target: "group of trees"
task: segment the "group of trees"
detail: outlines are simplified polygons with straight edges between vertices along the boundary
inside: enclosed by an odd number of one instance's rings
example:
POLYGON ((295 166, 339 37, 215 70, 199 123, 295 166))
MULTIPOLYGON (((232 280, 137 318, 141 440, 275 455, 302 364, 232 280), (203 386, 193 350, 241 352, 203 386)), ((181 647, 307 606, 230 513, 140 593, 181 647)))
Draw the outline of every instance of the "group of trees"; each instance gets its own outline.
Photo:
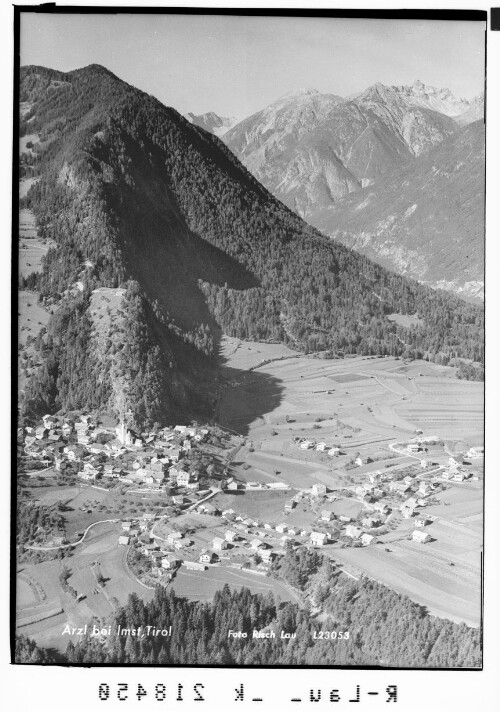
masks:
POLYGON ((322 607, 331 616, 320 625, 295 603, 280 602, 271 594, 252 594, 248 589, 232 590, 226 585, 215 594, 212 602, 190 602, 159 586, 152 601, 147 604, 131 594, 128 604, 116 613, 111 622, 112 630, 141 627, 172 628, 172 637, 138 637, 113 635, 105 642, 90 638, 68 645, 65 656, 68 663, 214 664, 259 665, 371 665, 421 667, 477 667, 481 665, 481 648, 479 631, 431 616, 420 606, 380 585, 363 578, 359 581, 348 580, 346 576, 334 574, 330 581, 330 591, 322 594, 322 607), (349 638, 335 642, 313 638, 313 631, 326 630, 349 631, 349 638), (275 639, 253 638, 253 630, 275 631, 275 639), (237 638, 229 635, 229 630, 247 633, 246 638, 237 638), (296 635, 293 639, 281 639, 282 632, 296 635))
POLYGON ((18 490, 17 503, 16 530, 16 543, 21 546, 30 542, 34 541, 38 534, 48 535, 57 530, 63 533, 65 525, 65 520, 63 515, 60 510, 58 505, 49 506, 38 504, 36 505, 31 501, 23 497, 22 492, 18 490))

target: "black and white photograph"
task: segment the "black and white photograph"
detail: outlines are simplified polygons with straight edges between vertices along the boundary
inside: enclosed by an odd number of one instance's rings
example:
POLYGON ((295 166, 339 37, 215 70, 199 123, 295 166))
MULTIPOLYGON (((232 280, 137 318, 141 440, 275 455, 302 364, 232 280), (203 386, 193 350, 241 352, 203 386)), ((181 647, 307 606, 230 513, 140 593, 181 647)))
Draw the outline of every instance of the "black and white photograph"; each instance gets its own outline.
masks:
POLYGON ((18 54, 14 74, 15 127, 14 144, 13 324, 18 376, 13 392, 13 663, 18 665, 327 668, 470 671, 483 669, 485 163, 486 13, 470 10, 415 17, 330 12, 150 11, 67 11, 63 8, 17 7, 18 54))

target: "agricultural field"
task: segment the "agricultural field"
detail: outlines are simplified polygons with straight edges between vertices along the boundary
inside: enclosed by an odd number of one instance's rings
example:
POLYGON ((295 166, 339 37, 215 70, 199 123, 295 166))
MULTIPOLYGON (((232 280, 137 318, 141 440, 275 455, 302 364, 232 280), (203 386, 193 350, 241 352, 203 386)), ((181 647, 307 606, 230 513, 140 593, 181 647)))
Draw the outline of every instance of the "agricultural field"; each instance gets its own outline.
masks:
POLYGON ((397 532, 381 537, 381 544, 361 549, 335 549, 334 558, 350 565, 351 569, 369 576, 408 596, 428 608, 431 613, 477 627, 480 621, 480 586, 482 535, 482 491, 480 487, 471 490, 466 486, 456 485, 436 496, 440 504, 426 508, 424 513, 436 519, 424 528, 434 540, 424 545, 407 539, 413 528, 413 520, 403 520, 397 532))
POLYGON ((20 209, 19 214, 19 275, 26 276, 33 272, 39 272, 41 269, 41 260, 48 250, 52 243, 47 240, 42 240, 38 237, 35 217, 32 211, 27 209, 20 209))
POLYGON ((150 600, 154 592, 138 583, 129 571, 125 561, 127 547, 120 547, 117 543, 120 527, 116 524, 106 523, 92 529, 81 546, 77 548, 71 556, 46 562, 21 565, 18 570, 17 583, 17 627, 19 632, 34 638, 40 645, 62 651, 70 640, 69 636, 61 636, 66 624, 78 627, 90 622, 94 617, 102 621, 120 604, 126 604, 129 594, 135 593, 145 600, 150 600), (82 598, 78 601, 62 589, 58 580, 64 565, 72 572, 67 582, 82 598), (97 581, 98 572, 106 579, 103 587, 97 581))
MULTIPOLYGON (((327 360, 302 355, 298 358, 276 360, 243 374, 223 392, 219 406, 219 422, 240 432, 246 440, 232 466, 233 474, 242 481, 284 482, 293 488, 309 488, 314 482, 323 482, 331 491, 363 481, 371 471, 401 469, 417 463, 421 456, 390 449, 390 445, 407 442, 419 429, 425 435, 437 435, 445 444, 430 450, 427 457, 444 465, 452 454, 483 443, 483 384, 458 380, 454 369, 422 361, 408 362, 396 358, 358 357, 341 360, 327 360), (340 447, 340 455, 333 457, 313 449, 302 451, 293 438, 300 438, 340 447), (357 454, 372 460, 358 468, 352 464, 357 454)), ((413 527, 412 520, 395 519, 391 532, 383 536, 382 544, 361 548, 326 547, 356 575, 367 574, 428 607, 432 613, 478 626, 480 613, 480 557, 482 541, 482 494, 481 481, 451 487, 438 496, 444 502, 424 510, 436 518, 426 529, 434 539, 429 544, 421 545, 407 539, 413 527)), ((226 368, 243 368, 242 354, 253 367, 251 356, 256 347, 244 342, 231 353, 229 347, 225 350, 226 368)), ((336 513, 357 517, 362 504, 343 499, 324 506, 336 513)), ((244 510, 244 497, 235 498, 244 510)))
POLYGON ((268 577, 245 571, 244 569, 236 569, 220 566, 215 566, 203 571, 189 571, 182 567, 178 572, 170 585, 177 595, 185 597, 191 600, 208 600, 212 599, 216 591, 221 589, 226 583, 233 588, 247 587, 254 593, 266 594, 270 592, 279 597, 280 601, 297 601, 296 597, 281 583, 268 577))
POLYGON ((150 495, 134 494, 126 493, 122 495, 118 489, 107 491, 84 484, 77 484, 63 487, 57 486, 38 487, 28 488, 28 492, 34 501, 49 506, 59 502, 63 503, 64 507, 65 530, 68 541, 74 541, 78 538, 77 534, 83 532, 86 527, 95 522, 108 519, 123 519, 140 516, 147 511, 164 511, 158 494, 150 495))

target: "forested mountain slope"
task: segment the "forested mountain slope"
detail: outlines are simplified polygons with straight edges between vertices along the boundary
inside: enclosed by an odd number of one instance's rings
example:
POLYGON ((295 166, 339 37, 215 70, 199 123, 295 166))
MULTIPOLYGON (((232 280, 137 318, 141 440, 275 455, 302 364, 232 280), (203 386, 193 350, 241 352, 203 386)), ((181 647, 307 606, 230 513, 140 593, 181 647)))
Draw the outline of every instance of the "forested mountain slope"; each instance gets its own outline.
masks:
POLYGON ((485 139, 484 122, 477 121, 456 132, 431 151, 417 158, 403 168, 379 179, 375 184, 339 200, 316 222, 317 226, 343 243, 390 268, 436 287, 451 289, 471 298, 482 298, 484 286, 484 243, 485 139))
POLYGON ((141 422, 170 419, 180 408, 201 409, 208 386, 207 373, 215 374, 214 354, 221 331, 244 338, 283 340, 305 350, 331 350, 336 352, 428 354, 431 359, 443 354, 482 360, 482 311, 444 293, 438 293, 392 273, 323 236, 269 194, 218 139, 151 97, 123 82, 103 67, 93 65, 67 74, 35 66, 21 68, 22 133, 38 134, 33 169, 39 179, 30 189, 26 201, 36 215, 40 233, 54 239, 58 246, 48 251, 41 276, 31 275, 23 286, 38 290, 45 303, 58 307, 39 346, 42 364, 26 395, 26 408, 34 410, 88 406, 114 408, 116 378, 122 383, 127 400, 141 422), (89 307, 93 289, 120 286, 126 289, 123 305, 127 326, 122 350, 110 345, 111 368, 105 373, 95 368, 89 307), (423 323, 410 331, 386 319, 389 312, 418 313, 423 323))

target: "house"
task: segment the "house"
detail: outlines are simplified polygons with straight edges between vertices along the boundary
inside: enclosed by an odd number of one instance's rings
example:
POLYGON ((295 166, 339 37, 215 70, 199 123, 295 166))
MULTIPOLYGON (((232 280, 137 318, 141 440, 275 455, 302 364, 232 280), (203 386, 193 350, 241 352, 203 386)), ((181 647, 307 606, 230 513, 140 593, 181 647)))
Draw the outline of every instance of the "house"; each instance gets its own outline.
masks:
POLYGON ((190 472, 185 470, 181 470, 177 475, 176 481, 178 486, 185 486, 189 484, 191 477, 191 476, 190 472))
POLYGON ((412 538, 413 540, 423 544, 427 543, 431 540, 431 536, 429 534, 419 530, 414 530, 412 534, 412 538))
POLYGON ((36 439, 40 440, 45 439, 49 431, 45 426, 38 426, 35 431, 35 435, 36 439))
POLYGON ((168 570, 172 570, 176 568, 180 565, 180 560, 174 557, 168 556, 163 556, 161 559, 161 567, 164 569, 168 570))
POLYGON ((175 531, 171 532, 167 535, 167 541, 169 544, 173 544, 178 540, 182 538, 182 536, 181 532, 175 531))
POLYGON ((287 525, 285 524, 277 524, 275 528, 276 532, 283 534, 287 531, 287 525))
POLYGON ((415 520, 415 527, 422 528, 424 528, 427 524, 430 521, 425 517, 420 517, 415 520))
POLYGON ((87 481, 91 481, 95 480, 96 476, 96 474, 88 471, 81 471, 79 472, 78 473, 78 477, 87 481))
POLYGON ((421 495, 426 496, 432 491, 432 489, 428 483, 424 482, 420 482, 418 489, 418 493, 421 495))
POLYGON ((372 528, 380 525, 381 521, 379 516, 373 515, 368 517, 367 517, 362 520, 362 525, 367 528, 372 528))
POLYGON ((360 539, 364 546, 368 546, 369 545, 373 542, 375 538, 374 536, 367 533, 365 533, 361 535, 360 539))
POLYGON ((198 491, 199 491, 200 486, 198 481, 192 481, 187 484, 187 489, 188 489, 195 492, 198 491))
POLYGON ((271 549, 262 549, 260 553, 263 563, 269 563, 277 556, 276 552, 271 549))
POLYGON ((192 540, 191 540, 187 537, 182 537, 180 538, 175 540, 173 545, 175 549, 179 549, 190 546, 192 544, 192 540))
POLYGON ((229 530, 225 532, 225 537, 226 541, 231 542, 232 542, 236 541, 239 537, 240 536, 236 532, 229 530))
POLYGON ((203 512, 209 515, 215 516, 219 514, 219 510, 214 506, 209 503, 203 503, 198 507, 198 511, 203 512))
POLYGON ((130 531, 131 527, 132 526, 130 521, 123 521, 121 527, 123 531, 130 531))
POLYGON ((288 500, 284 505, 284 509, 285 513, 289 513, 293 510, 296 505, 296 503, 292 500, 288 500))
POLYGON ((326 487, 323 483, 317 483, 312 486, 312 494, 315 496, 322 496, 326 494, 326 487))
POLYGON ((300 443, 300 449, 305 450, 311 449, 313 447, 313 443, 310 441, 306 440, 300 443))
POLYGON ((332 520, 334 516, 332 511, 327 510, 323 510, 321 513, 321 521, 323 521, 328 522, 332 520))
POLYGON ((258 551, 258 550, 263 548, 267 548, 265 543, 262 540, 258 539, 254 539, 250 542, 250 546, 254 551, 258 551))
POLYGON ((428 464, 428 461, 425 459, 421 459, 420 461, 420 465, 423 469, 427 468, 428 464))
POLYGON ((473 459, 477 458, 481 458, 484 457, 484 446, 475 446, 470 448, 468 452, 467 451, 466 456, 473 459))
POLYGON ((327 542, 327 534, 323 532, 312 531, 310 536, 311 542, 316 546, 321 546, 326 544, 327 542))
POLYGON ((222 550, 227 549, 228 545, 228 543, 226 540, 219 537, 215 537, 212 542, 212 548, 215 550, 222 550))
POLYGON ((467 475, 463 472, 456 472, 455 474, 454 472, 452 479, 457 482, 462 482, 467 479, 467 475))
POLYGON ((237 481, 233 480, 232 481, 228 483, 226 489, 231 491, 235 491, 238 490, 239 486, 239 484, 237 481))
POLYGON ((394 481, 389 484, 389 488, 390 490, 400 494, 405 494, 411 490, 409 489, 411 489, 409 485, 403 482, 398 482, 394 481))
POLYGON ((351 517, 346 515, 340 515, 339 519, 340 519, 341 522, 346 523, 353 521, 351 517))
POLYGON ((199 562, 203 564, 211 564, 214 558, 214 554, 211 552, 206 551, 208 550, 202 550, 199 558, 199 562))
POLYGON ((324 452, 328 447, 326 443, 325 442, 321 442, 316 445, 316 450, 322 452, 324 452))
POLYGON ((359 538, 362 534, 362 530, 359 528, 353 525, 348 525, 345 529, 345 535, 355 539, 359 538))
POLYGON ((121 545, 127 546, 129 543, 129 537, 125 535, 121 535, 118 539, 118 544, 121 545))
POLYGON ((330 448, 328 452, 328 455, 331 456, 331 457, 340 455, 340 449, 341 448, 333 446, 335 447, 330 448))
POLYGON ((421 448, 419 444, 417 443, 409 443, 407 447, 408 454, 409 453, 417 453, 421 451, 421 448))

